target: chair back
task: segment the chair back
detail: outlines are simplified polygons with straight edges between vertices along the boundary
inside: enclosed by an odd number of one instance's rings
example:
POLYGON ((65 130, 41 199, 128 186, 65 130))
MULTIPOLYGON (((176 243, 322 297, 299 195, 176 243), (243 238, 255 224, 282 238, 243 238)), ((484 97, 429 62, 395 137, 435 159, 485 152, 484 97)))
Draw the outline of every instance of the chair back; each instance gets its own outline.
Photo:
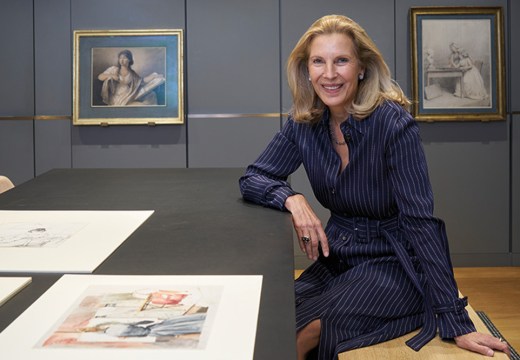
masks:
POLYGON ((14 187, 14 185, 8 177, 0 175, 0 194, 14 187))

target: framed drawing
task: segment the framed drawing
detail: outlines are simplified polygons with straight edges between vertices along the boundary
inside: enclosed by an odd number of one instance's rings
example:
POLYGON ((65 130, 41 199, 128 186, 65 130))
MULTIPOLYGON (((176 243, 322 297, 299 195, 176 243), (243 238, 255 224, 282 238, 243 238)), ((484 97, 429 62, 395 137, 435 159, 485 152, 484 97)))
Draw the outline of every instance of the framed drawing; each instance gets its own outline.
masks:
POLYGON ((411 11, 411 49, 413 108, 413 114, 417 120, 434 121, 452 121, 475 120, 485 121, 505 119, 504 41, 502 11, 501 7, 413 7, 411 11))
POLYGON ((184 122, 183 69, 183 30, 176 30, 74 30, 73 82, 73 125, 146 124, 180 124, 184 122))

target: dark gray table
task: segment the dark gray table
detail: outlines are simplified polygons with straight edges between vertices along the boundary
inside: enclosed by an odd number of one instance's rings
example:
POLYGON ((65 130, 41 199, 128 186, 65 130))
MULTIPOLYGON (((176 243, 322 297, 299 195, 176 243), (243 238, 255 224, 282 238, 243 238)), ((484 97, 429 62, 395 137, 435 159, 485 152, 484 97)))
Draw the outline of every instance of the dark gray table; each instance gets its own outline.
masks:
MULTIPOLYGON (((292 227, 289 215, 244 202, 241 198, 238 187, 238 178, 244 173, 241 169, 59 169, 46 173, 5 193, 0 196, 0 210, 156 210, 153 215, 95 270, 94 274, 221 275, 263 275, 263 279, 254 360, 295 359, 295 321, 294 308, 292 227)), ((33 282, 0 308, 0 331, 5 328, 53 284, 62 274, 0 274, 0 276, 33 276, 33 282)))

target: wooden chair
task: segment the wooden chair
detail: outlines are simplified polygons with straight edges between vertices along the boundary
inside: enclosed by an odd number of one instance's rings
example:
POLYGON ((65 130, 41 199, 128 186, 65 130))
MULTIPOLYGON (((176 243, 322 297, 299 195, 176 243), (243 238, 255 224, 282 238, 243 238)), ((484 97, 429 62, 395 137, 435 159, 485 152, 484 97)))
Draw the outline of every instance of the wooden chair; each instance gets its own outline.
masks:
POLYGON ((0 194, 14 187, 14 185, 11 181, 10 179, 5 176, 0 175, 0 194))

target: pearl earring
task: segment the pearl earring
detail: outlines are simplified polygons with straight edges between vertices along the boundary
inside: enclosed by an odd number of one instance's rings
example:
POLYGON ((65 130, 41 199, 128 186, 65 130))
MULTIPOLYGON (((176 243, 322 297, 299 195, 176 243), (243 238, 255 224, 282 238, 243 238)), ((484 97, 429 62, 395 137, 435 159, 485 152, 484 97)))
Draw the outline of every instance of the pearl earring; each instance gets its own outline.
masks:
POLYGON ((363 80, 364 78, 364 74, 362 73, 360 73, 358 77, 359 80, 363 80))
POLYGON ((311 81, 311 77, 309 77, 308 80, 311 81))

